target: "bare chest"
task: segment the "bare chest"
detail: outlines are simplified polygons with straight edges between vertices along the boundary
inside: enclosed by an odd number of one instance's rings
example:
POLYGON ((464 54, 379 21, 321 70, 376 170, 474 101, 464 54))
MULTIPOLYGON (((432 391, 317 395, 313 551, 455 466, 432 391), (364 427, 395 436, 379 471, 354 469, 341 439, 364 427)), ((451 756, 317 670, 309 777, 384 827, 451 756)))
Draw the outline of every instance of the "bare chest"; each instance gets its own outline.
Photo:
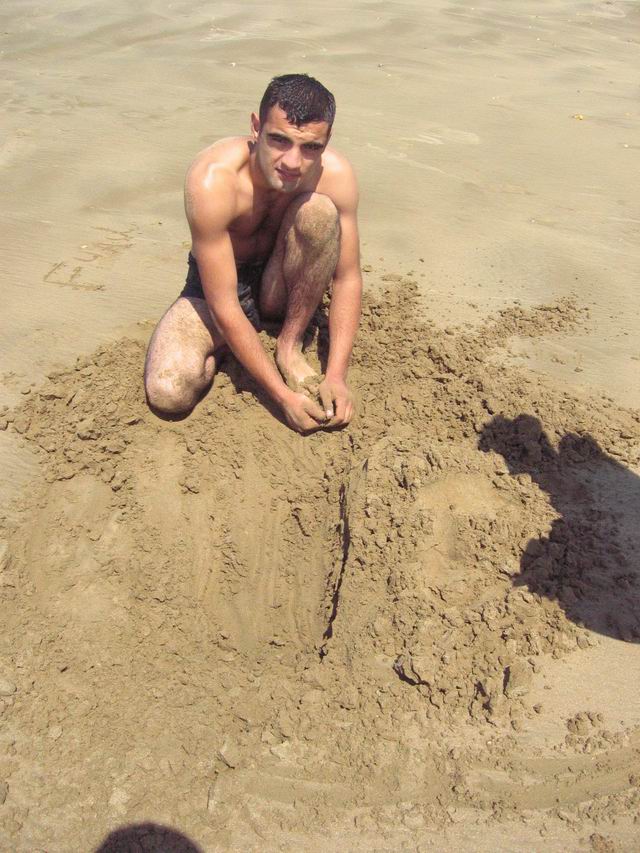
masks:
POLYGON ((240 213, 232 223, 229 230, 237 261, 256 261, 265 260, 274 248, 278 233, 286 210, 292 199, 291 196, 276 200, 271 204, 263 204, 257 203, 252 199, 249 203, 245 203, 240 213))

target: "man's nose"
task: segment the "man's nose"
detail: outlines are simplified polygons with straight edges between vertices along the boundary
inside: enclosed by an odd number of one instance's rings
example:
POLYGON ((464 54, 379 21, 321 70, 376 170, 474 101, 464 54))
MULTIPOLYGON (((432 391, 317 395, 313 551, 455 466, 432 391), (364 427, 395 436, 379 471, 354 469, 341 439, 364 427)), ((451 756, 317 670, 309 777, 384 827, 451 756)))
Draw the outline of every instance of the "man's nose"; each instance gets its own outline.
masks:
POLYGON ((302 160, 301 152, 299 148, 293 145, 286 154, 283 160, 283 167, 289 171, 295 171, 300 168, 302 160))

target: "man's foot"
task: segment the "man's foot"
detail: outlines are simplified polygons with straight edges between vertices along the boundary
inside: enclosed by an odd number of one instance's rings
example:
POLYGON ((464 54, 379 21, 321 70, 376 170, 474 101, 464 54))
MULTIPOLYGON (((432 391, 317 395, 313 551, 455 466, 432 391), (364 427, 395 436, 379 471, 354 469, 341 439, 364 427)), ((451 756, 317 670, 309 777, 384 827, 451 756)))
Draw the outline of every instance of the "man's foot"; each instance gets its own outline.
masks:
MULTIPOLYGON (((307 393, 318 386, 322 378, 311 366, 303 356, 301 346, 286 349, 277 343, 275 357, 276 364, 288 387, 295 391, 303 391, 307 393)), ((312 391, 311 396, 315 396, 312 391)))

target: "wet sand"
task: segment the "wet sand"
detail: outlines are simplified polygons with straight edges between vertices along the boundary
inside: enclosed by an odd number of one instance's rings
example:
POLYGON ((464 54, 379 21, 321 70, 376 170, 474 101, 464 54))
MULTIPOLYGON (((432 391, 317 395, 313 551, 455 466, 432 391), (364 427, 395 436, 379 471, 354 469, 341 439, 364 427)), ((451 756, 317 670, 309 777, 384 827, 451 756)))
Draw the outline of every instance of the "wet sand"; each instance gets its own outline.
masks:
POLYGON ((3 7, 3 309, 0 456, 3 478, 1 715, 0 833, 12 851, 96 849, 110 830, 147 821, 172 827, 204 850, 533 850, 633 850, 637 845, 638 759, 638 446, 640 300, 637 294, 639 204, 632 179, 638 153, 634 67, 640 14, 632 2, 552 4, 350 4, 293 14, 286 4, 223 5, 210 12, 191 2, 130 8, 122 3, 6 3, 3 7), (243 132, 269 76, 294 70, 311 72, 335 92, 339 108, 333 143, 355 162, 362 188, 361 221, 367 301, 352 372, 362 415, 347 432, 303 439, 285 430, 232 359, 192 419, 168 426, 147 413, 139 382, 144 341, 185 278, 188 235, 180 195, 185 168, 195 152, 218 137, 243 132))

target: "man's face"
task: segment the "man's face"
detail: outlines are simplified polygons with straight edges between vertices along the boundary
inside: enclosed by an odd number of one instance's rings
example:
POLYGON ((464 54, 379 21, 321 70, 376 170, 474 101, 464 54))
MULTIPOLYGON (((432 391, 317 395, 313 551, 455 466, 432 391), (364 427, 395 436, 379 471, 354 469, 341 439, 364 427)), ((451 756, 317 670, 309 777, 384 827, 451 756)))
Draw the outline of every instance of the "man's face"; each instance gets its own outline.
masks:
POLYGON ((256 147, 257 162, 269 188, 286 193, 293 192, 298 189, 306 177, 320 169, 321 156, 329 140, 330 128, 327 122, 313 122, 297 127, 289 123, 285 111, 276 105, 269 110, 265 120, 261 125, 256 114, 252 114, 252 126, 256 147))

